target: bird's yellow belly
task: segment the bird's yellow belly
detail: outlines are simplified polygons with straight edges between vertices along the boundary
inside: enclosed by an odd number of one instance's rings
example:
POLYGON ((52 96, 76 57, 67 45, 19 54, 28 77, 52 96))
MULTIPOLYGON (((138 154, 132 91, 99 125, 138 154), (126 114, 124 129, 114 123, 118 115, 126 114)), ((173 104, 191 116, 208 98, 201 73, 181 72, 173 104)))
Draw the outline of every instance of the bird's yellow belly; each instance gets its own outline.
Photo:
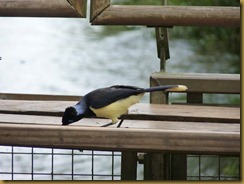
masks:
POLYGON ((118 119, 121 115, 129 113, 128 112, 128 108, 132 105, 138 103, 140 99, 141 99, 144 94, 145 93, 142 93, 138 95, 134 95, 124 99, 119 100, 104 107, 97 109, 90 107, 91 110, 95 113, 97 117, 102 117, 111 119, 113 123, 119 122, 118 121, 118 119))

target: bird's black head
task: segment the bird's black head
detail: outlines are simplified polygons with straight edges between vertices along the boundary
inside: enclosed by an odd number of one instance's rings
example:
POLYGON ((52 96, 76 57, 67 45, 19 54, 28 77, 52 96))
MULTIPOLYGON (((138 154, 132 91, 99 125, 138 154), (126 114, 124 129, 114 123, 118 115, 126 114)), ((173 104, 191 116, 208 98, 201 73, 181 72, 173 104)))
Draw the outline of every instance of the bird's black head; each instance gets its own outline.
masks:
POLYGON ((76 108, 72 107, 68 107, 67 109, 66 107, 62 120, 62 125, 68 125, 81 119, 82 117, 79 116, 77 112, 76 108))

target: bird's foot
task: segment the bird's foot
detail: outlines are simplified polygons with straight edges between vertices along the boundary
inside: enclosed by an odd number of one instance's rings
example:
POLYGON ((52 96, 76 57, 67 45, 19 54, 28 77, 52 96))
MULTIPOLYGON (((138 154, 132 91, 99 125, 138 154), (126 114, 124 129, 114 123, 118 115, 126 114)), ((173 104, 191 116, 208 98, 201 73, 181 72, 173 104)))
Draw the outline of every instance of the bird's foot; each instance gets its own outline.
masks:
POLYGON ((113 123, 111 122, 106 124, 105 124, 100 127, 107 127, 113 125, 113 123))
MULTIPOLYGON (((107 127, 112 125, 115 124, 111 122, 106 124, 105 124, 100 127, 107 127)), ((124 120, 125 119, 121 119, 118 125, 117 124, 117 128, 121 128, 120 127, 122 124, 124 120)))

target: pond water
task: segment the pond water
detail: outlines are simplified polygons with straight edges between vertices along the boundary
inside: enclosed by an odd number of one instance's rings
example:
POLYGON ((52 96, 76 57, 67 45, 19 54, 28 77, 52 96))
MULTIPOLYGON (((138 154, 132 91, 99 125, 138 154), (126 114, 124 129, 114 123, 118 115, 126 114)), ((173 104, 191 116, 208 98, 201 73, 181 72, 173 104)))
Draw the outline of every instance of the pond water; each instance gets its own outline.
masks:
MULTIPOLYGON (((157 56, 155 39, 153 38, 154 28, 141 27, 127 31, 122 31, 115 34, 102 34, 105 28, 97 26, 90 26, 88 20, 84 19, 70 19, 54 18, 50 19, 40 18, 0 18, 0 92, 5 93, 18 93, 51 94, 74 95, 83 95, 96 88, 108 86, 116 84, 135 85, 141 87, 148 87, 150 74, 159 70, 159 60, 157 56)), ((170 59, 167 63, 167 71, 176 72, 211 72, 226 71, 232 74, 233 70, 228 65, 228 61, 232 56, 227 53, 220 56, 222 58, 228 58, 221 63, 213 62, 200 63, 195 62, 196 57, 205 57, 196 55, 194 48, 187 40, 182 39, 170 40, 170 59)), ((25 157, 18 156, 18 160, 19 168, 29 167, 25 157)), ((0 159, 0 168, 6 167, 8 159, 0 159)), ((60 159, 58 165, 65 166, 65 159, 60 159)), ((144 96, 143 102, 148 102, 148 96, 144 96)), ((49 167, 49 162, 47 158, 46 166, 49 167)), ((26 179, 24 175, 18 179, 26 179)), ((38 169, 48 169, 43 166, 38 169)), ((6 150, 2 146, 1 151, 6 150)), ((57 168, 64 169, 62 166, 57 168)))

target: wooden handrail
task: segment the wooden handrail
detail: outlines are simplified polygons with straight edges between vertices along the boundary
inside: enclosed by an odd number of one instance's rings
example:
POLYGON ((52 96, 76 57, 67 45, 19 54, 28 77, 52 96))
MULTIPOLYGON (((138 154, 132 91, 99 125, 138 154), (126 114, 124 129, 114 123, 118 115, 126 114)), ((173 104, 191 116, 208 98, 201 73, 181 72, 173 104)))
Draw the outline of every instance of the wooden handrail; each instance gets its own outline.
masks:
POLYGON ((138 104, 130 108, 130 117, 125 120, 121 128, 107 127, 99 127, 111 120, 94 118, 86 118, 69 126, 61 126, 61 116, 64 109, 68 105, 72 105, 73 101, 36 101, 14 100, 0 100, 0 145, 44 147, 61 148, 89 149, 94 150, 138 151, 149 152, 161 151, 175 153, 173 152, 212 154, 221 154, 238 155, 240 152, 240 108, 228 107, 195 106, 187 105, 170 105, 148 104, 138 104))
MULTIPOLYGON (((217 106, 211 107, 207 106, 187 105, 176 105, 154 104, 140 103, 132 106, 129 110, 129 114, 125 117, 126 119, 147 120, 153 120, 158 121, 162 120, 175 121, 182 121, 203 122, 226 123, 240 123, 240 108, 234 107, 221 107, 217 106)), ((73 105, 77 103, 77 101, 41 101, 11 100, 0 100, 0 113, 15 114, 39 115, 50 116, 61 116, 67 106, 73 105)))
POLYGON ((91 20, 91 25, 135 25, 158 26, 163 26, 167 27, 178 26, 240 26, 240 7, 226 7, 194 6, 135 6, 111 5, 95 16, 94 15, 96 13, 90 12, 93 16, 91 20))
POLYGON ((0 16, 13 17, 86 17, 86 0, 55 0, 17 0, 13 1, 5 0, 1 0, 0 3, 0 16))
POLYGON ((208 129, 200 130, 202 129, 192 128, 188 130, 184 129, 174 129, 178 122, 171 123, 171 127, 167 130, 163 129, 135 128, 90 127, 80 126, 72 126, 50 125, 41 124, 43 120, 42 117, 36 117, 40 120, 40 125, 24 124, 0 123, 0 145, 13 146, 27 146, 40 147, 63 148, 85 149, 98 150, 106 150, 148 152, 162 151, 167 152, 203 153, 206 154, 240 154, 240 131, 238 133, 239 125, 230 124, 229 129, 225 123, 222 127, 219 123, 218 126, 209 123, 208 129), (214 128, 218 128, 215 131, 214 128))

